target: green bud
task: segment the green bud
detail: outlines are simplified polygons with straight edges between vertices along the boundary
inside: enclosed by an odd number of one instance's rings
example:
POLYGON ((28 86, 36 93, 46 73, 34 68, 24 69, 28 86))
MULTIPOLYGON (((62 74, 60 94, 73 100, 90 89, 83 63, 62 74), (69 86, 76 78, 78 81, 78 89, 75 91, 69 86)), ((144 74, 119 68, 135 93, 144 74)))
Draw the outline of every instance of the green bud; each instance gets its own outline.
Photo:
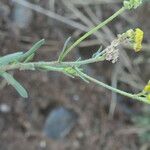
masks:
POLYGON ((131 6, 130 2, 125 0, 123 3, 124 7, 127 9, 132 9, 132 4, 131 6))
POLYGON ((76 70, 72 67, 66 67, 65 69, 64 67, 64 72, 66 72, 68 74, 75 76, 77 75, 76 70))
POLYGON ((135 9, 142 4, 142 0, 124 0, 123 4, 126 9, 135 9))

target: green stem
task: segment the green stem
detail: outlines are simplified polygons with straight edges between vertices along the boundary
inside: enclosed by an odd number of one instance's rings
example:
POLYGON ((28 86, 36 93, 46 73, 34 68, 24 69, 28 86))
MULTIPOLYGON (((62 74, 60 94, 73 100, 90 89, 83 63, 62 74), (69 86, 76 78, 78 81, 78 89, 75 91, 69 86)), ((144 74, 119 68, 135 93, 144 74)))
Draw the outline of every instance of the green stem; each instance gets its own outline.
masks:
POLYGON ((120 9, 110 17, 103 22, 98 25, 90 30, 90 31, 86 33, 71 45, 64 53, 62 59, 75 47, 85 39, 89 36, 91 35, 104 26, 110 22, 115 18, 126 10, 123 6, 121 9, 120 9))
POLYGON ((69 67, 69 66, 71 67, 80 65, 84 65, 96 62, 104 61, 105 59, 105 55, 103 55, 97 58, 92 58, 84 60, 79 61, 61 62, 56 61, 46 62, 35 62, 21 63, 11 64, 3 66, 0 66, 0 71, 3 72, 11 70, 19 69, 22 70, 33 70, 43 68, 43 66, 56 67, 69 67))
POLYGON ((110 86, 106 84, 91 77, 86 74, 84 74, 84 73, 80 71, 80 75, 82 75, 82 76, 90 81, 91 81, 101 86, 114 92, 122 95, 130 98, 135 100, 142 101, 142 102, 150 104, 150 100, 149 102, 146 98, 142 97, 139 97, 138 95, 126 92, 118 89, 110 86))
POLYGON ((79 65, 84 65, 93 63, 103 61, 106 59, 105 56, 106 55, 103 55, 97 58, 91 58, 84 60, 78 61, 66 62, 62 62, 59 64, 66 65, 74 66, 79 65))

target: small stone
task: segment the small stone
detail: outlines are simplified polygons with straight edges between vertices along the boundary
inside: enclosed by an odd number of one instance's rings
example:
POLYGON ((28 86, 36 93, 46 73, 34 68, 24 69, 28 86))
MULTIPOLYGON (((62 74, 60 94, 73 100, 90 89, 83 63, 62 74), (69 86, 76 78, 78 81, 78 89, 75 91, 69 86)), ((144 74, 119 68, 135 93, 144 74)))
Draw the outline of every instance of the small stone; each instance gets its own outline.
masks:
POLYGON ((66 108, 62 107, 58 107, 56 108, 50 112, 48 116, 44 125, 44 129, 43 130, 44 134, 50 138, 57 139, 58 139, 65 137, 68 133, 69 135, 69 133, 74 126, 77 121, 77 115, 73 110, 66 108))
POLYGON ((40 142, 40 146, 42 149, 46 148, 46 140, 45 142, 44 140, 40 142))
POLYGON ((11 112, 10 111, 10 107, 6 104, 1 104, 0 107, 0 112, 5 113, 11 112))
POLYGON ((78 96, 80 95, 73 95, 73 100, 78 101, 80 97, 78 96))

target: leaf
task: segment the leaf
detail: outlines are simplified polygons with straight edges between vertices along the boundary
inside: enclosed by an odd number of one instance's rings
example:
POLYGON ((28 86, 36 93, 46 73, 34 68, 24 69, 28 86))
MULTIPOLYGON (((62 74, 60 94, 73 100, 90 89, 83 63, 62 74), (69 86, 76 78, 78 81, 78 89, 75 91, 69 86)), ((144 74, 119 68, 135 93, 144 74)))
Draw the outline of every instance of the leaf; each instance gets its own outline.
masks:
POLYGON ((15 62, 13 61, 19 60, 19 59, 23 54, 23 52, 16 52, 18 53, 9 54, 4 56, 0 58, 0 66, 9 64, 11 62, 15 62))
POLYGON ((34 53, 32 54, 28 57, 25 59, 24 63, 30 62, 33 58, 35 54, 34 53))
POLYGON ((4 72, 0 74, 9 84, 13 86, 16 90, 22 97, 27 98, 28 96, 27 92, 24 88, 19 82, 15 80, 13 76, 6 72, 4 72))
POLYGON ((59 56, 58 60, 59 62, 63 60, 64 56, 65 51, 66 53, 67 46, 71 38, 70 36, 65 42, 62 50, 59 56))
MULTIPOLYGON (((82 60, 80 56, 75 62, 78 62, 82 60)), ((79 65, 76 65, 76 67, 80 67, 81 64, 77 64, 79 65)))
POLYGON ((44 44, 45 44, 45 40, 43 39, 39 41, 32 46, 31 49, 26 52, 20 59, 20 61, 24 61, 25 60, 32 55, 44 44))
POLYGON ((81 79, 87 83, 89 83, 89 81, 84 77, 83 76, 81 73, 82 73, 82 69, 77 67, 75 67, 76 72, 77 70, 78 75, 81 79))
POLYGON ((44 65, 39 68, 45 71, 61 71, 59 72, 63 71, 63 68, 59 67, 56 67, 45 65, 44 65))
POLYGON ((102 47, 102 46, 96 51, 98 52, 95 52, 92 56, 92 58, 97 58, 103 54, 102 47))

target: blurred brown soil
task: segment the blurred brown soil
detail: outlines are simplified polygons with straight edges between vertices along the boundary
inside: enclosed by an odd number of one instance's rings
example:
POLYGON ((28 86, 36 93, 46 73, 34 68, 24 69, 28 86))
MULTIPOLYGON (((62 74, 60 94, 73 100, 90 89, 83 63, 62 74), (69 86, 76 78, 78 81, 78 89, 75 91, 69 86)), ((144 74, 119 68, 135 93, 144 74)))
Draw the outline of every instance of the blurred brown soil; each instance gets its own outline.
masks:
MULTIPOLYGON (((13 88, 7 85, 2 89, 0 91, 0 104, 7 104, 10 108, 10 112, 6 113, 0 112, 0 150, 56 150, 101 150, 138 150, 139 142, 137 136, 133 134, 128 135, 126 134, 120 134, 119 131, 132 124, 131 117, 132 113, 138 108, 139 104, 135 104, 125 101, 127 98, 118 96, 119 101, 113 119, 109 119, 108 114, 111 97, 111 93, 108 91, 91 83, 87 84, 79 79, 72 79, 62 74, 54 72, 44 73, 46 72, 16 71, 13 72, 15 78, 21 82, 29 92, 29 99, 24 99, 19 96, 13 88), (63 139, 55 141, 44 136, 42 132, 42 128, 48 112, 60 105, 71 108, 79 115, 78 123, 71 131, 68 136, 63 139)), ((63 25, 57 27, 57 21, 52 25, 48 24, 48 19, 42 15, 34 13, 34 20, 28 28, 24 30, 19 29, 4 16, 0 16, 0 55, 28 49, 37 41, 42 38, 46 38, 46 45, 41 48, 35 56, 34 61, 43 60, 53 60, 57 57, 64 42, 68 35, 64 29, 63 25)), ((106 68, 95 64, 92 74, 96 74, 94 70, 95 69, 105 73, 109 77, 111 77, 110 64, 105 63, 106 68)), ((74 52, 74 55, 79 56, 78 52, 74 52)), ((68 33, 72 32, 68 28, 68 33)))

